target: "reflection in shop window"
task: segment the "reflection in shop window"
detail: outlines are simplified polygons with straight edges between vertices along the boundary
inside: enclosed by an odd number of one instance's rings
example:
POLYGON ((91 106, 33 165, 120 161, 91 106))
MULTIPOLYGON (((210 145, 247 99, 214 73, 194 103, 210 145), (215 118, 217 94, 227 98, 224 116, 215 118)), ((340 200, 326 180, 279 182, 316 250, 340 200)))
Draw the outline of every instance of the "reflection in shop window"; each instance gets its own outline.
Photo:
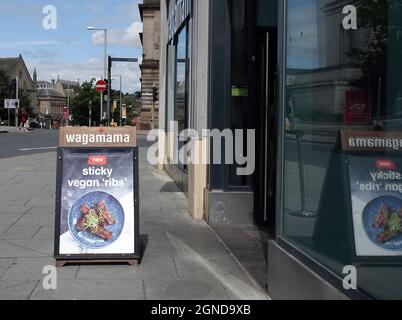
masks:
MULTIPOLYGON (((358 267, 358 288, 377 298, 402 298, 402 270, 400 265, 388 263, 402 261, 402 223, 400 231, 395 231, 399 221, 394 211, 402 209, 391 203, 386 219, 393 220, 394 233, 388 231, 389 223, 383 223, 372 237, 362 225, 365 211, 355 208, 368 208, 373 193, 367 193, 351 201, 349 173, 352 167, 356 176, 369 176, 370 169, 379 170, 374 164, 376 159, 388 160, 392 159, 398 170, 402 171, 398 166, 400 156, 389 151, 379 153, 371 152, 347 155, 342 151, 340 137, 341 131, 364 132, 379 132, 384 135, 395 135, 402 130, 402 0, 382 1, 363 0, 347 2, 357 8, 357 29, 346 30, 343 26, 345 1, 321 0, 287 0, 286 74, 285 102, 286 124, 284 148, 285 154, 283 235, 306 253, 342 277, 343 266, 359 264, 363 258, 356 255, 356 247, 366 247, 366 253, 372 251, 369 266, 362 264, 358 267), (378 240, 381 236, 398 243, 391 250, 378 240), (372 261, 383 262, 383 267, 370 265, 372 261), (370 279, 380 276, 381 280, 374 283, 370 279), (362 202, 356 207, 356 199, 362 202)), ((402 199, 402 194, 397 191, 390 196, 402 199)), ((373 221, 369 220, 368 224, 372 229, 373 221)))
POLYGON ((187 62, 188 56, 187 33, 187 27, 184 27, 182 31, 179 33, 177 43, 176 50, 176 74, 175 101, 175 119, 178 123, 179 132, 187 128, 187 84, 188 77, 187 62))

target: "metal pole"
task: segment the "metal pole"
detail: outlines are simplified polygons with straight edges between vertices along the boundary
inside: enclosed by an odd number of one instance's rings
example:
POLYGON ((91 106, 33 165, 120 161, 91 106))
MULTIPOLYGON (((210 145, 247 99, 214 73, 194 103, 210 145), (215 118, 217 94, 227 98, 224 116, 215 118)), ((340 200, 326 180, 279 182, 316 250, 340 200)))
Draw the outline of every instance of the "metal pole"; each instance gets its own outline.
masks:
MULTIPOLYGON (((103 80, 105 80, 107 76, 107 69, 108 59, 107 55, 108 47, 107 43, 108 39, 107 33, 107 29, 104 29, 104 67, 103 80)), ((101 100, 100 104, 101 104, 100 111, 101 117, 100 115, 101 122, 104 118, 104 110, 103 112, 104 96, 102 92, 101 95, 101 100)))
MULTIPOLYGON (((19 98, 19 78, 17 75, 16 80, 16 100, 20 99, 19 98)), ((18 103, 18 108, 15 109, 15 125, 18 129, 18 117, 19 109, 19 105, 18 103)))
POLYGON ((122 75, 120 75, 120 128, 122 125, 122 75))
POLYGON ((302 145, 303 141, 303 134, 301 131, 297 131, 296 134, 297 151, 298 155, 299 165, 298 163, 299 171, 300 194, 301 202, 301 209, 297 211, 293 211, 289 213, 292 217, 293 216, 308 218, 313 218, 317 216, 317 214, 315 211, 307 209, 305 184, 304 165, 304 157, 302 145))
POLYGON ((103 116, 103 93, 100 93, 100 121, 102 124, 103 116))
POLYGON ((108 61, 107 53, 107 29, 105 29, 104 32, 104 79, 106 79, 107 69, 107 59, 108 61))
POLYGON ((66 122, 66 126, 70 125, 69 124, 70 107, 70 84, 68 81, 68 95, 67 108, 68 112, 66 122))
POLYGON ((90 101, 89 108, 89 127, 93 126, 92 125, 92 101, 90 101))
POLYGON ((155 128, 155 113, 156 97, 153 95, 155 95, 156 85, 157 84, 153 83, 153 86, 152 91, 153 89, 152 97, 152 101, 151 118, 151 129, 154 130, 155 128))
POLYGON ((151 129, 154 130, 155 128, 155 103, 154 98, 152 103, 151 118, 151 129))
POLYGON ((107 97, 107 120, 108 126, 110 125, 111 105, 111 89, 112 85, 111 74, 112 60, 110 56, 108 58, 108 79, 109 93, 107 97))

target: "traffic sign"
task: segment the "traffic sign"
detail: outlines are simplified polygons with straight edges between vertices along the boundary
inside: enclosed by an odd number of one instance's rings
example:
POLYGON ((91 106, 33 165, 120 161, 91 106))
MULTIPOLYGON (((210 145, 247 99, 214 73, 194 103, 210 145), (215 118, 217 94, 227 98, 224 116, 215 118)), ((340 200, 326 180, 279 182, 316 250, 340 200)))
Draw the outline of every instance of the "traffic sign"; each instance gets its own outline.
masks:
POLYGON ((18 109, 19 107, 19 100, 17 99, 5 99, 4 102, 4 108, 7 109, 18 109))
POLYGON ((107 85, 106 81, 102 80, 101 80, 97 81, 97 82, 95 87, 97 92, 102 93, 106 91, 107 89, 107 85))
POLYGON ((63 118, 64 120, 68 120, 69 119, 70 111, 68 107, 64 107, 63 114, 63 118))

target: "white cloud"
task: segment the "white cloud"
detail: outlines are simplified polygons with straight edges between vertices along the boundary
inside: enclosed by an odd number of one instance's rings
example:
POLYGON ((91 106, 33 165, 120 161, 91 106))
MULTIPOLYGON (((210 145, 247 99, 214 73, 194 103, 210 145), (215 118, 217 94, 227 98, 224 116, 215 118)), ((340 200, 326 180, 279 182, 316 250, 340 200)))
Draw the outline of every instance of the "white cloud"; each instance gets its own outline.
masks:
POLYGON ((143 27, 142 23, 138 22, 134 22, 131 26, 126 29, 123 37, 122 42, 124 45, 129 46, 141 47, 140 39, 139 37, 139 33, 141 33, 143 29, 143 27))
MULTIPOLYGON (((124 29, 112 29, 108 30, 108 44, 117 45, 121 45, 131 47, 140 48, 141 44, 139 36, 139 33, 142 32, 142 22, 133 22, 128 28, 124 29)), ((92 42, 96 45, 104 45, 104 31, 97 31, 92 36, 92 42)))
POLYGON ((103 61, 97 58, 92 58, 88 60, 88 63, 92 65, 98 65, 105 62, 103 62, 103 61))
POLYGON ((85 5, 91 12, 98 13, 102 11, 103 11, 104 8, 103 5, 98 2, 95 2, 89 1, 85 3, 85 5))
POLYGON ((24 41, 6 42, 0 43, 0 48, 4 49, 8 49, 24 47, 39 46, 51 46, 70 45, 75 43, 72 41, 56 41, 40 40, 36 40, 34 41, 24 41))
MULTIPOLYGON (((37 69, 38 79, 50 81, 52 79, 57 79, 58 75, 62 79, 74 81, 79 79, 81 83, 92 78, 100 79, 103 72, 103 61, 96 58, 92 58, 87 61, 76 63, 61 63, 58 61, 45 61, 38 59, 26 58, 26 62, 29 70, 32 72, 35 67, 37 69)), ((133 93, 140 90, 141 86, 140 79, 141 76, 138 64, 118 63, 113 68, 113 74, 118 75, 122 74, 123 80, 123 91, 126 92, 133 93)), ((119 79, 113 85, 114 90, 119 88, 119 79)))

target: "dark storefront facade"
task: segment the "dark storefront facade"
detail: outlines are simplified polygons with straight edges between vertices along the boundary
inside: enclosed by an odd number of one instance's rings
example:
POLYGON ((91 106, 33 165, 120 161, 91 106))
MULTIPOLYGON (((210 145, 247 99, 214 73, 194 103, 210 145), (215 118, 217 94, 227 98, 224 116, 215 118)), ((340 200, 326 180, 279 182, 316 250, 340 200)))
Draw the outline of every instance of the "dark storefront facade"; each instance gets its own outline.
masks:
MULTIPOLYGON (((245 265, 260 285, 265 287, 272 298, 328 299, 402 299, 402 161, 400 150, 402 143, 402 1, 258 0, 170 1, 162 8, 162 30, 161 81, 161 126, 167 133, 167 141, 163 141, 167 169, 189 197, 189 209, 195 218, 204 218, 245 265), (255 173, 250 176, 237 176, 238 165, 171 165, 172 134, 168 123, 177 120, 179 129, 253 129, 256 133, 255 173), (343 283, 346 277, 355 273, 357 289, 353 289, 354 281, 343 283)), ((200 149, 209 142, 207 137, 201 136, 198 142, 200 149)))

